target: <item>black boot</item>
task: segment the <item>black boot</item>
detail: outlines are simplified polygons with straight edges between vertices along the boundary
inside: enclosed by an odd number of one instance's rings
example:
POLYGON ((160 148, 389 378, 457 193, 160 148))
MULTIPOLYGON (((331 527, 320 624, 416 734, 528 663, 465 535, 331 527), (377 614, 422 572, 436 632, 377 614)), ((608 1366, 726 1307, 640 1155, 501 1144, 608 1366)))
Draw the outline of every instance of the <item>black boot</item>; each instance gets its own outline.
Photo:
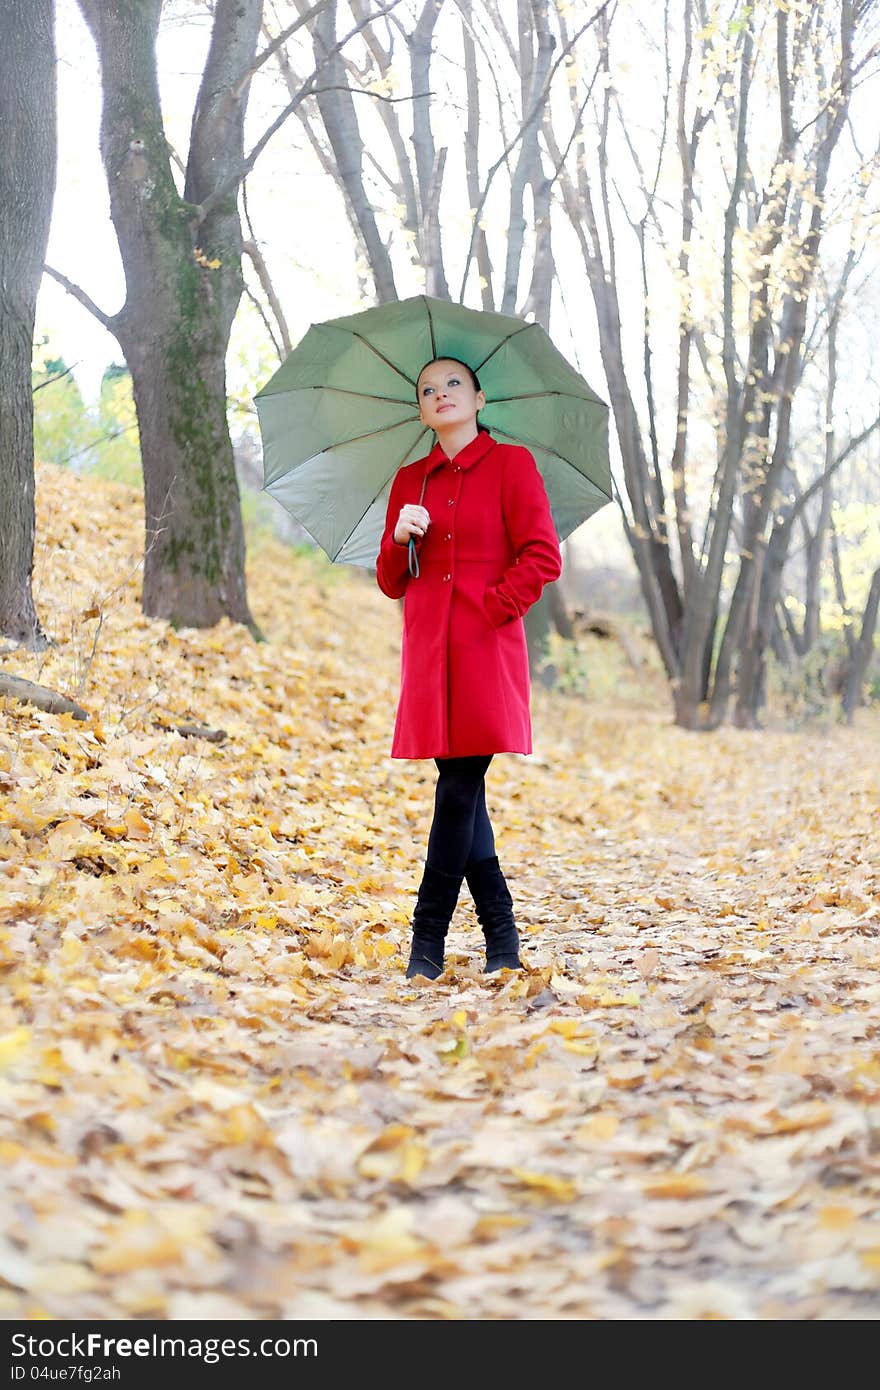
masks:
POLYGON ((514 919, 513 902, 497 857, 493 856, 471 866, 466 873, 467 882, 473 897, 477 915, 485 936, 487 960, 484 973, 490 973, 505 967, 515 969, 523 969, 519 954, 519 938, 514 919))
POLYGON ((458 899, 464 874, 451 875, 426 864, 412 919, 413 930, 410 961, 406 973, 407 980, 421 974, 431 980, 438 978, 444 967, 444 950, 446 934, 458 899))

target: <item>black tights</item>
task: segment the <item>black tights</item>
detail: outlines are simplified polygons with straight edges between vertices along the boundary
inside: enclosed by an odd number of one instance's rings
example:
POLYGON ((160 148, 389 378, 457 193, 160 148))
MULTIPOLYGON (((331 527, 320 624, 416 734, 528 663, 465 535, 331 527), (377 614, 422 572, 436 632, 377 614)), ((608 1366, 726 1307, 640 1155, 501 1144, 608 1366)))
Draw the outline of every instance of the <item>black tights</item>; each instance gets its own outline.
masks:
POLYGON ((427 862, 431 867, 450 874, 464 874, 475 863, 493 857, 495 853, 494 837, 485 802, 485 776, 493 755, 435 759, 438 770, 433 819, 428 842, 427 862))

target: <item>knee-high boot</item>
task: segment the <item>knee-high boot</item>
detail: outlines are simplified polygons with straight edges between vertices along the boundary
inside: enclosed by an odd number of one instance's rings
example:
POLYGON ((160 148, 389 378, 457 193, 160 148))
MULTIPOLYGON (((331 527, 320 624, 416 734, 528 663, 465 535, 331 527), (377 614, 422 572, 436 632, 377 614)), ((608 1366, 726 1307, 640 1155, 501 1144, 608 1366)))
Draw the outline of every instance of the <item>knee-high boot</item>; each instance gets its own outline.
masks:
POLYGON ((486 941, 486 959, 485 973, 491 973, 502 968, 523 969, 519 954, 519 937, 515 923, 512 898, 497 857, 493 856, 471 866, 466 873, 467 882, 473 897, 476 910, 486 941))
POLYGON ((407 979, 421 975, 433 980, 439 977, 444 967, 445 940, 460 891, 464 874, 452 875, 426 864, 413 915, 411 953, 406 975, 407 979))

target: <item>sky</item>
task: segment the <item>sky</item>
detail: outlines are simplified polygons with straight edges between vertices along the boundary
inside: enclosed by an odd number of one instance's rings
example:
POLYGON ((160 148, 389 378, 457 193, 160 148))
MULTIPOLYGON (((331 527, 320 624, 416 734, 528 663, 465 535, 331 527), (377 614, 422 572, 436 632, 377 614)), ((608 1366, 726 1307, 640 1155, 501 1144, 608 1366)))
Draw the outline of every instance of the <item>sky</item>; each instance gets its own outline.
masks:
MULTIPOLYGON (((311 154, 299 123, 292 116, 264 153, 249 183, 249 207, 296 343, 311 323, 360 309, 351 235, 338 192, 311 154)), ((95 50, 75 0, 57 0, 59 175, 47 262, 82 287, 110 314, 124 302, 124 278, 110 216, 106 181, 99 154, 100 76, 95 50)), ((209 33, 205 17, 193 19, 187 0, 166 0, 159 41, 158 62, 167 134, 174 149, 185 156, 192 108, 209 33)), ((50 354, 71 363, 86 402, 94 401, 106 364, 122 359, 117 341, 53 280, 45 276, 38 306, 37 333, 48 333, 50 354)), ((591 297, 573 235, 561 223, 553 244, 564 293, 555 292, 551 330, 559 348, 607 400, 591 297)), ((247 401, 278 364, 254 311, 245 304, 235 329, 228 362, 230 393, 247 401)), ((658 53, 641 37, 618 61, 617 72, 635 140, 656 115, 658 53)), ((432 78, 448 95, 437 116, 437 143, 450 147, 447 189, 461 188, 462 116, 454 95, 456 76, 440 42, 432 78)), ((253 83, 249 108, 247 145, 269 124, 285 94, 268 72, 253 83)), ((633 262, 621 278, 621 296, 632 352, 640 353, 641 287, 633 262)), ((672 363, 661 359, 656 364, 665 436, 674 430, 672 363)), ((674 279, 655 273, 651 285, 652 310, 661 318, 675 311, 674 279)), ((601 551, 606 531, 618 547, 619 525, 612 505, 589 523, 592 545, 601 551)), ((450 241, 467 226, 468 210, 450 194, 444 200, 443 215, 450 241)), ((875 138, 871 107, 860 94, 854 112, 861 139, 869 148, 875 138)), ((484 214, 503 231, 507 222, 502 179, 484 214)), ((625 151, 617 150, 611 175, 630 197, 635 186, 627 181, 625 151)), ((413 267, 400 278, 401 294, 421 293, 418 271, 413 267)), ((710 269, 717 252, 710 241, 694 252, 710 269)), ((708 424, 695 418, 693 430, 703 429, 708 453, 715 447, 708 424)), ((861 400, 863 378, 856 371, 851 387, 855 401, 861 400)), ((776 136, 768 122, 768 150, 776 136)), ((844 380, 839 399, 850 389, 844 380)))
MULTIPOLYGON (((266 149, 249 184, 249 200, 257 231, 290 321, 292 339, 297 340, 312 322, 359 309, 350 233, 337 190, 312 157, 296 119, 292 117, 266 149), (296 146, 296 177, 292 177, 291 145, 296 146)), ((84 288, 104 311, 113 313, 124 300, 124 280, 110 216, 106 182, 99 155, 100 75, 94 47, 75 0, 57 0, 59 177, 46 262, 84 288)), ((183 7, 165 4, 171 18, 160 27, 158 62, 166 126, 172 146, 182 155, 187 146, 192 105, 208 34, 206 22, 182 18, 183 7)), ((38 328, 50 332, 53 348, 68 362, 78 362, 74 372, 87 400, 95 397, 105 364, 120 357, 118 345, 96 320, 53 281, 45 279, 38 308, 38 328)), ((601 377, 601 365, 581 329, 575 344, 567 322, 573 312, 579 325, 588 303, 558 303, 553 334, 577 367, 601 377)), ((250 138, 260 132, 276 113, 280 87, 267 79, 253 84, 248 115, 250 138)), ((450 144, 450 168, 461 155, 460 126, 447 130, 441 117, 436 142, 450 144)), ((443 209, 452 235, 464 225, 468 209, 448 205, 443 209)), ((423 285, 416 267, 400 276, 402 294, 421 293, 423 285)), ((486 216, 504 216, 501 196, 486 216)), ((458 187, 456 171, 452 168, 446 187, 458 187)))
MULTIPOLYGON (((296 344, 312 323, 360 309, 351 234, 338 192, 311 154, 299 123, 292 117, 266 149, 248 186, 249 207, 296 344)), ((99 149, 101 107, 100 70, 92 40, 75 0, 57 0, 58 100, 58 175, 46 263, 83 288, 104 312, 114 314, 124 302, 124 275, 111 220, 106 180, 99 149)), ((63 358, 73 372, 87 405, 96 401, 106 365, 123 360, 117 341, 84 307, 47 275, 43 280, 37 310, 37 338, 48 334, 47 355, 63 358)), ((192 108, 209 34, 207 22, 186 16, 187 6, 166 2, 167 16, 159 30, 158 63, 166 128, 171 145, 183 156, 187 147, 192 108)), ((248 400, 278 365, 255 311, 244 301, 229 350, 228 369, 230 394, 248 400)), ((592 520, 592 557, 599 562, 627 555, 613 504, 592 520)), ((248 140, 252 140, 269 124, 277 110, 282 90, 275 81, 254 82, 248 110, 248 140)), ((575 366, 584 371, 585 334, 577 350, 558 299, 554 336, 575 366)), ((402 295, 423 291, 418 269, 403 268, 399 280, 402 295)), ((437 142, 452 136, 451 165, 460 156, 459 130, 444 131, 441 119, 437 142)), ((598 349, 589 364, 593 380, 605 394, 598 349)), ((452 231, 457 216, 462 227, 468 211, 450 209, 452 231)), ((485 214, 504 217, 501 202, 485 214)), ((585 297, 578 314, 593 313, 585 297)))

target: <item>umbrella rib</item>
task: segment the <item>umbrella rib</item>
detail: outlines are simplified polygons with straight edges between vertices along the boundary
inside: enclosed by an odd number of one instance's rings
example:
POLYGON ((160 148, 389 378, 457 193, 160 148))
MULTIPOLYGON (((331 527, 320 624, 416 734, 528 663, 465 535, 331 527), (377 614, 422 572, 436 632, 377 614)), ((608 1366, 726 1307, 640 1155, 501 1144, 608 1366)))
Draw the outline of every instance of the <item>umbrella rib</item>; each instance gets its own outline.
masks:
MULTIPOLYGON (((308 462, 320 457, 336 447, 346 446, 383 433, 388 433, 402 426, 414 423, 418 417, 414 415, 408 418, 365 433, 361 435, 345 439, 339 439, 319 450, 311 456, 308 462)), ((289 472, 295 471, 290 468, 289 472)))
POLYGON ((352 329, 347 329, 352 335, 360 341, 381 360, 400 376, 411 384, 415 388, 416 382, 392 362, 370 342, 366 337, 352 329))
MULTIPOLYGON (((413 444, 409 445, 392 471, 384 479, 381 486, 385 486, 389 479, 394 477, 409 453, 417 447, 429 430, 426 425, 417 437, 413 444)), ((357 530, 376 498, 373 498, 362 513, 346 538, 331 559, 335 562, 341 551, 357 530)))
POLYGON ((520 400, 537 399, 553 396, 561 396, 587 403, 599 405, 606 409, 608 408, 607 403, 594 395, 586 396, 579 396, 572 392, 559 390, 548 389, 543 391, 530 392, 507 397, 487 397, 487 406, 498 403, 506 403, 520 400))
MULTIPOLYGON (((532 447, 542 452, 547 453, 567 464, 580 476, 594 487, 599 492, 610 500, 614 500, 612 494, 606 493, 595 481, 582 471, 575 462, 555 450, 534 441, 529 441, 532 447)), ((526 436, 514 435, 497 426, 493 426, 491 432, 501 434, 517 443, 522 445, 526 436)), ((528 443, 523 447, 529 447, 528 443)))
POLYGON ((424 301, 428 319, 429 330, 430 334, 432 359, 436 357, 437 352, 435 335, 433 318, 431 312, 429 301, 427 296, 422 296, 424 301))
POLYGON ((538 326, 534 323, 522 324, 501 340, 479 364, 473 369, 478 373, 490 359, 513 337, 526 330, 538 326))
POLYGON ((379 401, 406 405, 412 407, 413 401, 403 398, 390 397, 370 392, 360 392, 349 389, 326 385, 321 383, 310 386, 300 387, 293 387, 282 394, 291 395, 300 390, 313 390, 334 392, 372 401, 379 401))

